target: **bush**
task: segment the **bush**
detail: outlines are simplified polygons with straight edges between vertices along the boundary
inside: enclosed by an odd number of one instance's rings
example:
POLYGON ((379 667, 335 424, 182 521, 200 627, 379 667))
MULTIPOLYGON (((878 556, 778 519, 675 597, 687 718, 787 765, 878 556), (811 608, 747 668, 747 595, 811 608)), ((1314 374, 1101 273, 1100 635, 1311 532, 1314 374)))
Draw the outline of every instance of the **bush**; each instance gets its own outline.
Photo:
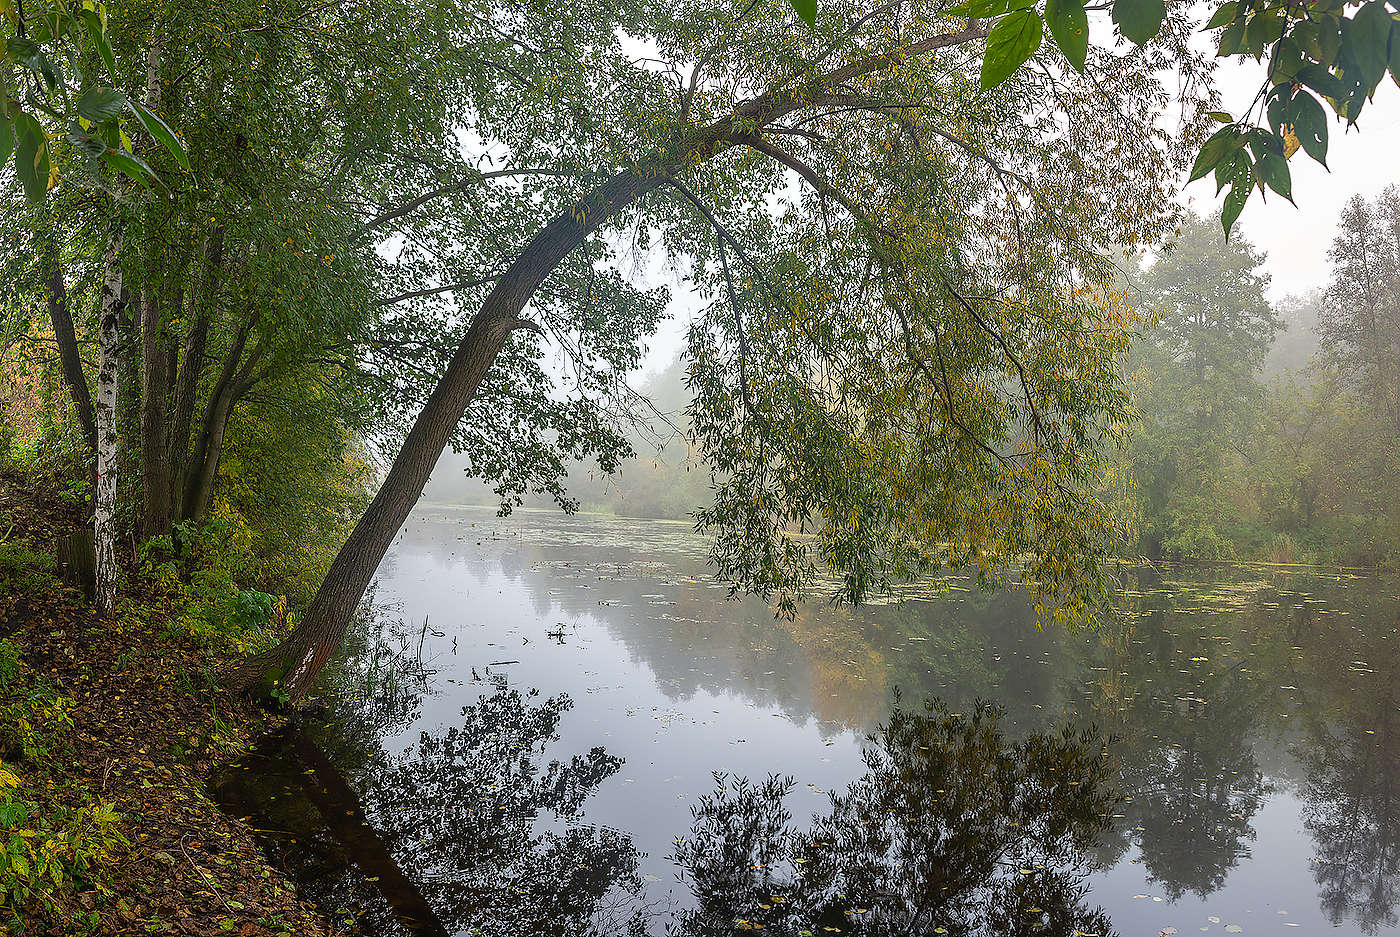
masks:
POLYGON ((1292 536, 1285 532, 1280 532, 1275 534, 1269 544, 1267 554, 1270 562, 1280 564, 1312 563, 1315 557, 1304 549, 1292 536))
POLYGON ((1322 541, 1326 544, 1329 557, 1332 561, 1342 565, 1364 567, 1378 567, 1386 565, 1391 556, 1394 532, 1387 531, 1384 519, 1354 514, 1341 514, 1326 519, 1319 524, 1322 541))
POLYGON ((1180 559, 1208 562, 1228 562, 1238 559, 1234 544, 1219 534, 1209 522, 1197 522, 1177 532, 1163 542, 1163 550, 1169 556, 1180 559))
POLYGON ((53 555, 35 551, 21 543, 0 541, 0 594, 33 592, 53 588, 56 582, 55 576, 56 560, 53 555))
POLYGON ((120 831, 120 817, 103 800, 90 801, 78 807, 56 806, 47 810, 18 795, 23 780, 0 763, 0 830, 8 831, 0 836, 0 912, 11 918, 11 925, 21 930, 25 908, 36 898, 74 887, 109 893, 101 878, 102 868, 116 849, 129 844, 120 831))
POLYGON ((21 665, 19 648, 10 638, 0 639, 0 693, 7 691, 10 687, 19 671, 21 665))
POLYGON ((158 613, 168 617, 172 634, 191 638, 207 648, 243 654, 265 645, 270 637, 268 627, 275 617, 285 613, 285 602, 266 592, 246 587, 254 582, 261 567, 252 550, 253 535, 239 514, 218 502, 209 520, 199 528, 187 523, 176 525, 175 538, 181 544, 177 552, 170 536, 152 537, 138 549, 139 576, 157 601, 152 607, 133 607, 132 612, 142 618, 158 613))

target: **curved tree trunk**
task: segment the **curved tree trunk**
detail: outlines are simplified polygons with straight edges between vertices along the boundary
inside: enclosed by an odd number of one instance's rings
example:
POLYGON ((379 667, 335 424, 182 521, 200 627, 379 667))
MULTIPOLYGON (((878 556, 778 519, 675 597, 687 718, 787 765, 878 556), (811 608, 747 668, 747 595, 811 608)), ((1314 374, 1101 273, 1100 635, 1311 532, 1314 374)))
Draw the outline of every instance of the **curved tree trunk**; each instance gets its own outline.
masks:
POLYGON ((685 170, 733 147, 756 140, 758 129, 792 112, 831 100, 833 90, 845 82, 892 67, 909 57, 985 38, 985 27, 971 26, 961 31, 928 37, 896 54, 882 54, 847 63, 800 85, 775 89, 751 99, 731 115, 690 131, 643 165, 615 173, 576 204, 553 219, 532 238, 486 298, 443 375, 414 424, 374 500, 337 555, 303 619, 277 647, 247 659, 224 674, 224 682, 233 691, 245 691, 281 680, 287 697, 294 701, 304 697, 319 671, 340 644, 347 627, 392 540, 414 506, 432 470, 508 336, 517 327, 539 328, 518 318, 542 282, 570 252, 615 213, 685 170), (746 124, 756 129, 739 131, 746 124))
POLYGON ((97 438, 92 399, 82 367, 62 269, 56 261, 50 260, 47 303, 50 319, 59 353, 62 375, 70 393, 81 429, 90 449, 95 451, 97 438))
POLYGON ((312 602, 299 624, 277 647, 243 661, 224 675, 225 685, 238 692, 280 680, 288 697, 296 701, 306 694, 319 671, 341 643, 344 633, 383 557, 419 497, 428 478, 481 383, 510 334, 517 328, 539 328, 518 317, 540 284, 568 253, 611 215, 663 181, 658 175, 646 178, 625 170, 604 183, 580 210, 566 211, 543 228, 529 243, 486 298, 443 375, 408 434, 376 496, 337 555, 312 602))

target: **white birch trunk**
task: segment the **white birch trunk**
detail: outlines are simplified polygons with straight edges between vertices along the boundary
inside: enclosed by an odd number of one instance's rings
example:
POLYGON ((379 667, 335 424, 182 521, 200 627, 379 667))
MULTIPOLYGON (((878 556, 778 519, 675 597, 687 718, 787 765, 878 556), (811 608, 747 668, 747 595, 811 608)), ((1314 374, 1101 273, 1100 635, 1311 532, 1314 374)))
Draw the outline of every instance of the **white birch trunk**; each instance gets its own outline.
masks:
POLYGON ((98 337, 99 359, 95 413, 97 443, 94 536, 96 559, 96 604, 100 613, 111 614, 115 601, 117 574, 116 544, 117 540, 116 515, 118 436, 116 421, 119 363, 121 344, 119 325, 122 303, 122 277, 119 260, 123 237, 118 228, 113 234, 107 249, 102 289, 98 337))

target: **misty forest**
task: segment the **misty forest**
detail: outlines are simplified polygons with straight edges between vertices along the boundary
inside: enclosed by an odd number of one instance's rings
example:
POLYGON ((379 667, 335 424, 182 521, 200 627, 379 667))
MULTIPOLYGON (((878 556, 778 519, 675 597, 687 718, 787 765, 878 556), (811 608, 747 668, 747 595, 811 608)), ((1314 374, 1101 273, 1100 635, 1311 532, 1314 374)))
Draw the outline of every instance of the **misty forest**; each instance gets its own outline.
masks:
POLYGON ((323 0, 0 0, 0 934, 724 937, 1316 934, 1400 936, 1400 170, 1400 0, 687 0, 683 2, 323 0))

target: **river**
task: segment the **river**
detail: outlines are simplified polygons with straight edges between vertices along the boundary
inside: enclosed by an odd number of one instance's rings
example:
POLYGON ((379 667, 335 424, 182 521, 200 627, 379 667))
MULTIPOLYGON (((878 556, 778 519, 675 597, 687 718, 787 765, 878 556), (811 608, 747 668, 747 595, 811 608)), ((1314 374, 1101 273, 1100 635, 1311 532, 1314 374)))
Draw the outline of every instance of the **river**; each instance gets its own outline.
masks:
POLYGON ((252 818, 270 852, 322 906, 369 933, 528 934, 1021 934, 1400 934, 1400 591, 1394 581, 1339 570, 1128 568, 1121 573, 1117 621, 1095 632, 1038 631, 1024 594, 984 591, 958 577, 909 590, 902 601, 853 609, 812 602, 786 622, 755 599, 731 600, 704 566, 705 543, 684 524, 550 513, 423 507, 411 518, 380 569, 373 594, 374 611, 324 691, 328 714, 306 724, 301 757, 282 739, 232 765, 217 793, 229 809, 252 818))

